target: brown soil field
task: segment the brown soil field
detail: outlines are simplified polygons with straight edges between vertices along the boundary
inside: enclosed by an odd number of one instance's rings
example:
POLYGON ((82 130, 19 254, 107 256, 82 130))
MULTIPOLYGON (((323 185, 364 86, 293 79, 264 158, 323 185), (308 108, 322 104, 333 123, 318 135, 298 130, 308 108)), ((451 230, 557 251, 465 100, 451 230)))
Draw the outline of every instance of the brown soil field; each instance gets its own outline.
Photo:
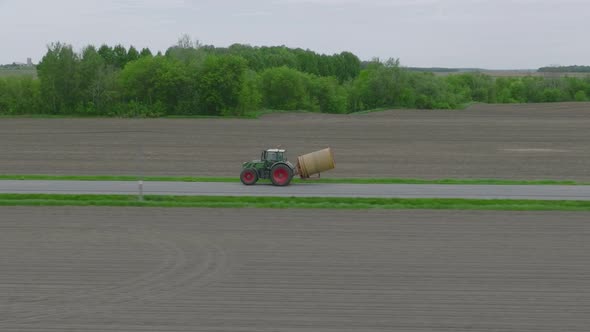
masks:
POLYGON ((347 331, 519 331, 588 331, 590 316, 589 214, 548 212, 261 210, 253 209, 182 209, 1 207, 0 216, 0 330, 4 332, 53 331, 312 331, 334 332, 347 331))
POLYGON ((335 155, 336 169, 323 175, 329 177, 467 178, 530 179, 561 179, 590 180, 590 102, 516 105, 476 105, 464 110, 395 110, 365 114, 333 115, 310 113, 275 113, 256 119, 18 119, 8 118, 0 119, 0 174, 65 174, 238 176, 242 162, 258 158, 261 149, 280 146, 287 149, 291 161, 298 155, 331 146, 335 155))

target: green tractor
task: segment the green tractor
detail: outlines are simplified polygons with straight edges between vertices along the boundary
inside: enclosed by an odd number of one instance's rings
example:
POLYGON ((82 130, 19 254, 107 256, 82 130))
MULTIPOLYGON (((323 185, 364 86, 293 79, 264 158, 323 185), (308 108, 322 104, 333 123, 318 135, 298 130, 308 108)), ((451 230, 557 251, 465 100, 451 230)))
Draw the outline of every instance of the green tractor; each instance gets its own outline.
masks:
POLYGON ((260 160, 256 160, 243 163, 240 178, 242 183, 246 185, 253 185, 260 179, 270 179, 273 185, 278 186, 285 186, 289 185, 295 173, 295 167, 286 158, 284 149, 268 149, 262 152, 260 160))

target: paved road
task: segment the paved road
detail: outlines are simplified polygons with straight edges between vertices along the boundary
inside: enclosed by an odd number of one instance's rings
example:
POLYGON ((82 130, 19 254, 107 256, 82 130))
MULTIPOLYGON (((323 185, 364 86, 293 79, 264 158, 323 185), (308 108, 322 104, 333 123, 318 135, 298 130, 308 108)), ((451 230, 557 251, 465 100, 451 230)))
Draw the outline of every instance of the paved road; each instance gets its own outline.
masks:
POLYGON ((590 325, 590 213, 429 211, 357 211, 222 209, 180 209, 0 207, 0 332, 60 331, 232 331, 363 332, 392 331, 503 331, 588 332, 590 325))
MULTIPOLYGON (((474 198, 489 199, 496 198, 519 199, 558 200, 590 200, 590 186, 483 185, 405 185, 373 184, 322 184, 316 183, 296 184, 286 187, 277 187, 265 184, 260 184, 253 186, 245 186, 240 183, 209 183, 187 182, 145 182, 143 186, 144 194, 171 195, 246 196, 327 197, 392 197, 415 198, 474 198)), ((85 194, 137 194, 139 187, 137 182, 96 181, 0 181, 0 193, 52 193, 85 194)))

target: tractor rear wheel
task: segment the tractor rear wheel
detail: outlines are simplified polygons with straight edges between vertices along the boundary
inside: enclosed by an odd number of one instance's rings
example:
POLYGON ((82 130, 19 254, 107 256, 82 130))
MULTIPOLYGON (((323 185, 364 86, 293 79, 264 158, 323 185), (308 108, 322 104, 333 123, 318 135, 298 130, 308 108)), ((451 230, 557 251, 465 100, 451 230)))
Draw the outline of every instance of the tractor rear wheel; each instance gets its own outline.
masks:
POLYGON ((240 178, 241 182, 245 185, 251 185, 255 184, 258 180, 258 176, 256 171, 253 169, 245 169, 240 173, 240 178))
POLYGON ((270 176, 273 185, 278 186, 286 186, 290 183, 293 176, 293 172, 291 168, 284 164, 280 164, 275 166, 271 169, 270 176))

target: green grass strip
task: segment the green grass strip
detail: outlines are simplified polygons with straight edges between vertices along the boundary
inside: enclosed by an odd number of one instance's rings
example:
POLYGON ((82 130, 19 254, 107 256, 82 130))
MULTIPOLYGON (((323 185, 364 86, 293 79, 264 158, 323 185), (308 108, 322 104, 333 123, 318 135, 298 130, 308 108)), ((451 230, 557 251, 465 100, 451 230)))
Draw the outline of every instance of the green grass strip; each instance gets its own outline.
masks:
MULTIPOLYGON (((571 180, 514 180, 492 179, 416 179, 394 178, 325 178, 306 180, 301 180, 295 177, 293 183, 330 183, 353 184, 441 184, 464 185, 590 185, 588 182, 579 182, 571 180)), ((67 180, 72 181, 136 181, 140 178, 136 176, 85 175, 0 175, 0 180, 50 180, 63 181, 67 180)), ((141 178, 145 181, 189 182, 234 182, 236 183, 240 181, 238 177, 201 177, 179 176, 147 176, 141 178)), ((269 180, 260 180, 263 182, 269 180)))
POLYGON ((418 199, 383 198, 337 198, 315 197, 237 197, 215 196, 170 196, 146 195, 141 202, 136 195, 68 195, 46 194, 0 194, 0 206, 103 206, 126 207, 184 207, 213 208, 277 208, 281 209, 292 208, 319 209, 428 209, 481 210, 530 211, 590 211, 590 201, 529 200, 483 199, 434 199, 430 198, 418 199))
POLYGON ((132 176, 90 175, 0 175, 0 180, 35 180, 58 181, 137 181, 141 179, 145 181, 185 182, 240 182, 239 178, 225 177, 193 177, 171 176, 150 176, 144 177, 132 176))

